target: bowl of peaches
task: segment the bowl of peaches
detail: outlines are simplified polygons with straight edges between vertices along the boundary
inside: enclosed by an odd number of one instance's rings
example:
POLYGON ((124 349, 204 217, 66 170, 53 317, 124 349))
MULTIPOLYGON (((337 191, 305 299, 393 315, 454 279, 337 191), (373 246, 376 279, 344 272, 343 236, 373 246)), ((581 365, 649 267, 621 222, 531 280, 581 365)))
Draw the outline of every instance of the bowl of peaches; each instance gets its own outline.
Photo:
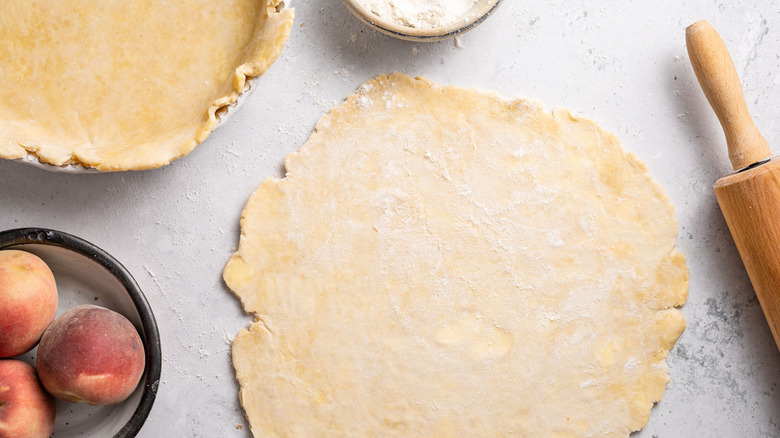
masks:
POLYGON ((152 311, 140 288, 127 270, 113 257, 93 244, 70 234, 42 228, 25 228, 0 232, 0 438, 19 437, 68 437, 72 436, 133 437, 139 432, 151 410, 160 381, 161 357, 159 334, 152 311))

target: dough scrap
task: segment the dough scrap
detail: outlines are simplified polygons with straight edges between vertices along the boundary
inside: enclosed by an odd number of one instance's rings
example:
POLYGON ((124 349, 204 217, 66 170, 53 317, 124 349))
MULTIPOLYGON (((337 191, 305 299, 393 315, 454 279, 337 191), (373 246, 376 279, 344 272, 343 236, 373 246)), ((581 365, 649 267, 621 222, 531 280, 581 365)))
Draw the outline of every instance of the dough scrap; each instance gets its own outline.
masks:
POLYGON ((660 400, 669 379, 665 358, 686 324, 678 308, 687 298, 688 272, 683 255, 675 249, 677 231, 672 204, 641 161, 624 151, 616 137, 562 109, 546 114, 538 104, 524 100, 504 100, 494 94, 438 85, 396 73, 371 80, 320 120, 308 141, 286 160, 287 178, 266 180, 250 198, 242 214, 240 246, 222 273, 226 282, 257 320, 235 338, 232 351, 243 406, 255 436, 430 436, 625 437, 647 424, 653 403, 660 400))
POLYGON ((216 111, 233 103, 245 89, 247 77, 262 75, 278 57, 289 35, 294 13, 292 9, 276 10, 282 0, 233 0, 221 1, 193 0, 166 2, 140 0, 110 1, 95 0, 55 1, 4 0, 0 7, 0 158, 19 159, 32 152, 43 162, 55 165, 78 164, 106 171, 137 170, 160 167, 189 153, 208 136, 218 121, 216 111))

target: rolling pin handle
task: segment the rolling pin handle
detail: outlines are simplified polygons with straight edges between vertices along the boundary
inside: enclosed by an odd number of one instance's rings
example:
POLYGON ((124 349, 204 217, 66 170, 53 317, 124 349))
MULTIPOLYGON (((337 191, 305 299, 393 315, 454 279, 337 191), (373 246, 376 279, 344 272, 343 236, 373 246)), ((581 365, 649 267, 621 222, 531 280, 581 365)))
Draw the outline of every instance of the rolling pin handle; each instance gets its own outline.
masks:
POLYGON ((739 170, 770 157, 771 152, 766 141, 756 127, 749 113, 737 72, 725 44, 715 29, 707 22, 702 20, 686 28, 686 42, 689 56, 698 80, 709 102, 719 119, 727 139, 729 155, 734 170, 739 170))

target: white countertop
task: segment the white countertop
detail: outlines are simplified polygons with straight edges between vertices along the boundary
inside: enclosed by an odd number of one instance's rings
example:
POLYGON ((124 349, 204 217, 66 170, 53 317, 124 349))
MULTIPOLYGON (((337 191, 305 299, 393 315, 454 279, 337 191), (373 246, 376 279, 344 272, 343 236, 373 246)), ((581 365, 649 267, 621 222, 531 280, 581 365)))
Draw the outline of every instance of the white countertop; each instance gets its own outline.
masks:
POLYGON ((570 2, 559 0, 527 2, 509 0, 486 22, 456 42, 412 43, 377 34, 353 17, 339 1, 298 1, 292 37, 280 58, 256 84, 257 89, 227 123, 188 156, 164 168, 145 172, 75 175, 52 173, 14 162, 0 161, 0 229, 34 226, 53 228, 79 236, 109 251, 132 272, 153 307, 161 332, 164 363, 156 404, 139 436, 246 437, 251 435, 238 400, 238 390, 229 356, 230 340, 251 321, 221 280, 221 270, 238 243, 240 213, 249 195, 266 178, 283 176, 282 158, 305 142, 317 119, 365 81, 381 73, 399 71, 447 84, 495 90, 508 97, 519 96, 540 100, 549 109, 564 106, 620 136, 626 148, 645 161, 676 207, 680 233, 678 245, 686 256, 691 275, 689 300, 683 309, 689 326, 668 356, 672 381, 641 437, 780 437, 780 357, 711 190, 714 181, 730 171, 722 132, 695 79, 685 51, 684 27, 700 19, 707 19, 720 31, 732 54, 756 122, 775 151, 780 151, 780 125, 776 103, 780 98, 780 3, 766 0, 743 2, 666 1, 656 2, 570 2))

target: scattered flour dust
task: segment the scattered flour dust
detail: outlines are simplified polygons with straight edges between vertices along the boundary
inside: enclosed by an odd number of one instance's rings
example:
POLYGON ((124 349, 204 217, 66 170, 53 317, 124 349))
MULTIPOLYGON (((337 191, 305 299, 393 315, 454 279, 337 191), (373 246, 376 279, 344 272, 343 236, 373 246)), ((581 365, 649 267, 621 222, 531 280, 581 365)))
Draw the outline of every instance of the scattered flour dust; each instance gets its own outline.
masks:
POLYGON ((446 26, 459 20, 473 7, 477 0, 361 0, 364 5, 375 14, 382 18, 389 20, 401 25, 417 28, 436 28, 446 26))

